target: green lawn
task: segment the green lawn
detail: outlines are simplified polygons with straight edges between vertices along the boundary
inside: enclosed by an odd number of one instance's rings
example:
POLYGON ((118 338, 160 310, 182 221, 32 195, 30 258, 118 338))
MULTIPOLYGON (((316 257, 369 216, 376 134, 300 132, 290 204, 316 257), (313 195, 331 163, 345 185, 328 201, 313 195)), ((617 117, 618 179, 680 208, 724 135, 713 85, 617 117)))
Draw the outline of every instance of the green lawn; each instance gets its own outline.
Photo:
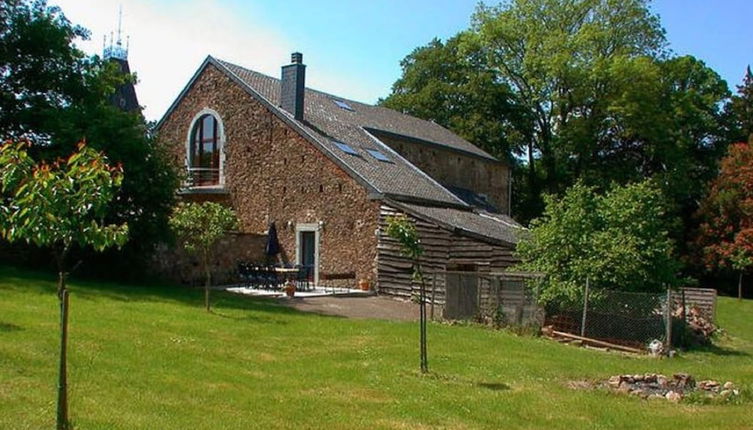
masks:
MULTIPOLYGON (((429 328, 430 376, 419 375, 416 324, 346 319, 300 313, 271 302, 217 293, 213 314, 203 311, 201 292, 161 286, 138 287, 110 284, 75 282, 71 285, 70 406, 72 421, 77 429, 189 429, 314 428, 341 429, 485 428, 578 429, 583 428, 740 429, 753 427, 753 303, 721 298, 717 318, 728 334, 714 351, 689 353, 671 360, 630 357, 560 345, 550 341, 473 327, 432 324, 429 328), (686 371, 698 377, 733 381, 746 391, 739 405, 674 404, 566 387, 568 381, 601 378, 620 373, 662 372, 686 371)), ((0 268, 0 429, 50 429, 54 424, 58 318, 53 276, 0 268)))

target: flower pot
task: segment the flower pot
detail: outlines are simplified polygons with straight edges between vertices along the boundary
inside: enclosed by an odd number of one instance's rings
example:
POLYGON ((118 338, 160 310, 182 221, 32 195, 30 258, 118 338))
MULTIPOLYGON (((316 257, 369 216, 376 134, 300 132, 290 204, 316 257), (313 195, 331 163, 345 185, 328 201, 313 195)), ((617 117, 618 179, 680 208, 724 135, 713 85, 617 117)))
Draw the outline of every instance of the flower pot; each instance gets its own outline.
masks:
POLYGON ((284 287, 284 291, 287 297, 294 297, 296 290, 296 289, 295 285, 289 284, 284 287))
POLYGON ((358 282, 359 289, 363 291, 370 291, 370 282, 367 280, 366 280, 363 279, 358 282))

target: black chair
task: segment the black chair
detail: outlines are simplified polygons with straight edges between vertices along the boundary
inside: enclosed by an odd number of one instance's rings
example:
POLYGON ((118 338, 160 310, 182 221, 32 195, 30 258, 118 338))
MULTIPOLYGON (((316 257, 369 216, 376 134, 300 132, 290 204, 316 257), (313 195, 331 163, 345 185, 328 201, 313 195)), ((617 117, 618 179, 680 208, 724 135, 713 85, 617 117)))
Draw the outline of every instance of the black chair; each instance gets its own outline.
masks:
POLYGON ((252 284, 251 281, 251 272, 249 264, 241 261, 237 263, 237 273, 239 281, 239 286, 241 287, 250 288, 252 284))
POLYGON ((303 291, 308 291, 310 286, 309 279, 309 275, 310 271, 308 267, 299 265, 295 266, 298 270, 295 277, 296 288, 303 291))

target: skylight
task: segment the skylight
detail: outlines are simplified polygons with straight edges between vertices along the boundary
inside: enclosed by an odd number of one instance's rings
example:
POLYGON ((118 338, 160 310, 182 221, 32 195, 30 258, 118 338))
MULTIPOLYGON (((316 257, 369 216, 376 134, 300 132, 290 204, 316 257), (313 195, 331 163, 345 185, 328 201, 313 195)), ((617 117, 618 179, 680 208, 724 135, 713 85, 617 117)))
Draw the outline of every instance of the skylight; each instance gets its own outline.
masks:
POLYGON ((385 154, 377 150, 371 149, 367 149, 367 152, 375 158, 380 161, 388 162, 391 161, 385 154))
POLYGON ((354 111, 354 109, 346 102, 342 100, 334 99, 333 98, 333 102, 339 107, 346 110, 350 111, 354 111))
POLYGON ((355 150, 355 149, 345 143, 337 141, 334 141, 334 143, 339 149, 348 154, 355 155, 359 155, 355 150))

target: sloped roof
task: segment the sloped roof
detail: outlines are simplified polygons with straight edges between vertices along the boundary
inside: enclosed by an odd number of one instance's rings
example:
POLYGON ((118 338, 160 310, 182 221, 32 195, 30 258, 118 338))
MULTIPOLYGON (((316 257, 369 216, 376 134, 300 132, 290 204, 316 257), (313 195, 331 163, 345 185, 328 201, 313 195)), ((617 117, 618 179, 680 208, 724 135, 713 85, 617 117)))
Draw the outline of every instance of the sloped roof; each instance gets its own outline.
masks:
POLYGON ((421 120, 383 108, 348 100, 307 88, 305 94, 304 121, 295 121, 290 114, 279 107, 280 89, 280 80, 221 60, 215 60, 219 65, 238 79, 243 84, 265 99, 281 113, 306 130, 322 148, 362 179, 379 194, 403 200, 426 201, 463 206, 467 204, 370 134, 365 128, 384 129, 405 133, 415 138, 440 140, 445 145, 458 149, 462 147, 479 156, 490 156, 437 124, 421 120), (358 155, 347 154, 337 147, 336 142, 342 142, 353 148, 358 155), (370 149, 384 153, 389 161, 379 161, 366 151, 370 149), (335 100, 347 103, 352 109, 346 109, 336 105, 335 100))
POLYGON ((435 222, 441 226, 464 233, 485 238, 489 238, 507 245, 517 244, 521 234, 528 230, 507 215, 480 210, 474 211, 454 208, 430 206, 399 202, 390 202, 395 206, 402 209, 411 214, 435 222))

